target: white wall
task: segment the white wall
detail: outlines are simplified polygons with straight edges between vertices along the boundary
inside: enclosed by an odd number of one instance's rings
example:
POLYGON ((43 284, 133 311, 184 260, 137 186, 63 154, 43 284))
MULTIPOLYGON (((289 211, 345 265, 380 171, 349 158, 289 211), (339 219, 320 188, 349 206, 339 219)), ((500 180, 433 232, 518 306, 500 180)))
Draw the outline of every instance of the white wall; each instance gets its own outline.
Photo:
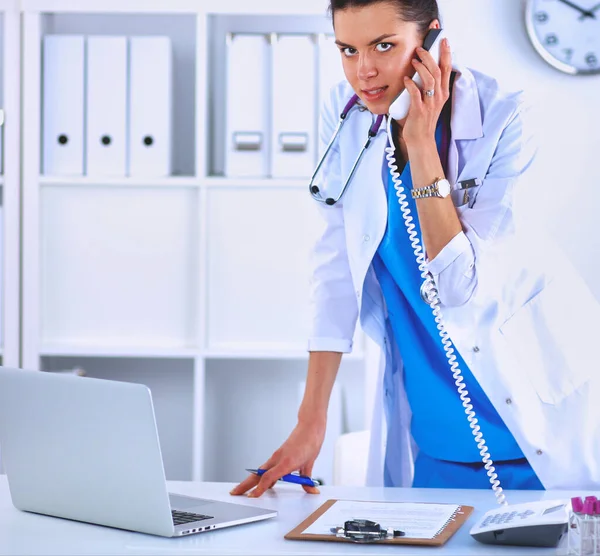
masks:
POLYGON ((548 232, 565 251, 596 296, 600 299, 600 260, 592 255, 600 251, 600 235, 596 231, 596 209, 600 203, 600 166, 597 161, 600 142, 600 76, 570 76, 552 68, 534 50, 527 37, 524 21, 524 0, 440 0, 445 26, 448 31, 452 46, 460 63, 493 76, 510 89, 524 89, 533 103, 539 149, 537 161, 520 187, 521 220, 548 232))

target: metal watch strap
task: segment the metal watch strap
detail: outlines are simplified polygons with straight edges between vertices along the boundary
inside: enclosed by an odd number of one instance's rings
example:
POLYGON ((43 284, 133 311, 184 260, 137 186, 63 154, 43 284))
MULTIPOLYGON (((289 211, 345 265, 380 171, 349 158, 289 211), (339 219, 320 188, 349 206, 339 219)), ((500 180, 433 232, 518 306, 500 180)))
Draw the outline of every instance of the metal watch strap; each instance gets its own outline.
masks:
POLYGON ((414 200, 415 199, 419 199, 432 197, 436 197, 437 195, 435 187, 436 186, 430 185, 420 188, 413 189, 411 193, 414 200))
POLYGON ((441 178, 437 178, 432 184, 422 187, 418 188, 412 188, 411 194, 413 199, 419 199, 433 197, 438 197, 438 190, 437 185, 441 178))

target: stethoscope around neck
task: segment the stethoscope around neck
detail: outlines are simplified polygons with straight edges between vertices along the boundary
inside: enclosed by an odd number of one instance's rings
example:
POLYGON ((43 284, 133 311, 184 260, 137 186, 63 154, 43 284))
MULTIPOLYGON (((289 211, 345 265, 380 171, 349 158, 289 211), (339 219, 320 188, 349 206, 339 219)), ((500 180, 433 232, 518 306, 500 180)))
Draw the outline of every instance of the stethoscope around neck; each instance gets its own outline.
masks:
POLYGON ((314 172, 310 180, 309 189, 311 195, 316 201, 324 203, 331 206, 337 203, 342 197, 351 181, 364 153, 370 145, 373 138, 377 135, 384 117, 383 115, 377 116, 369 129, 367 138, 341 190, 336 198, 322 196, 319 187, 314 183, 319 172, 339 134, 352 108, 357 105, 359 99, 358 95, 354 94, 347 103, 339 117, 339 121, 333 135, 314 172))
MULTIPOLYGON (((344 124, 350 111, 358 102, 359 98, 356 94, 351 97, 340 115, 339 121, 333 135, 312 176, 309 186, 310 194, 316 201, 324 203, 331 206, 337 203, 343 196, 357 168, 364 153, 371 143, 373 138, 377 135, 384 117, 383 115, 377 116, 369 129, 367 139, 362 148, 340 192, 336 198, 322 196, 318 186, 314 184, 315 179, 324 163, 344 124)), ((420 288, 420 296, 425 303, 431 305, 438 294, 437 289, 432 279, 423 281, 420 288)))

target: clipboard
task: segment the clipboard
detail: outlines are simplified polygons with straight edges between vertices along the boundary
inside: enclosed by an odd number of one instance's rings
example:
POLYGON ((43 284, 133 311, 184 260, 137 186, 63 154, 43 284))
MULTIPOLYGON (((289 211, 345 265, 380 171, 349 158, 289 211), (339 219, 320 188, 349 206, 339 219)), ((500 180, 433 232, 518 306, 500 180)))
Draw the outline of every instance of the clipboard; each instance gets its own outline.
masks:
MULTIPOLYGON (((420 545, 425 546, 442 546, 456 533, 472 514, 474 507, 457 504, 458 508, 440 531, 432 538, 413 538, 405 536, 380 540, 366 544, 420 545)), ((295 528, 283 537, 287 540, 312 541, 325 541, 342 542, 356 544, 356 542, 350 539, 336 536, 335 534, 316 534, 304 533, 313 523, 330 509, 339 500, 331 499, 324 503, 295 528)), ((403 504, 403 502, 389 502, 392 504, 403 504)), ((424 506, 428 503, 422 503, 424 506)))

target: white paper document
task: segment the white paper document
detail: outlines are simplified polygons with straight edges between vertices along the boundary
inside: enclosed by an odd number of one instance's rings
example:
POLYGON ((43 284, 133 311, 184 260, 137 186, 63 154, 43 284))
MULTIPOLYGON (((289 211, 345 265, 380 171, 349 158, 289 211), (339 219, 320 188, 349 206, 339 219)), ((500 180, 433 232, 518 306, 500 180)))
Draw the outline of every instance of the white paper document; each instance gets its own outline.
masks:
POLYGON ((320 517, 308 528, 302 533, 320 535, 331 535, 331 529, 337 527, 343 527, 345 521, 356 519, 367 519, 375 522, 385 529, 390 528, 403 531, 406 535, 402 538, 421 539, 432 539, 445 528, 448 522, 452 520, 461 505, 449 504, 438 504, 420 503, 345 501, 339 500, 320 517))

